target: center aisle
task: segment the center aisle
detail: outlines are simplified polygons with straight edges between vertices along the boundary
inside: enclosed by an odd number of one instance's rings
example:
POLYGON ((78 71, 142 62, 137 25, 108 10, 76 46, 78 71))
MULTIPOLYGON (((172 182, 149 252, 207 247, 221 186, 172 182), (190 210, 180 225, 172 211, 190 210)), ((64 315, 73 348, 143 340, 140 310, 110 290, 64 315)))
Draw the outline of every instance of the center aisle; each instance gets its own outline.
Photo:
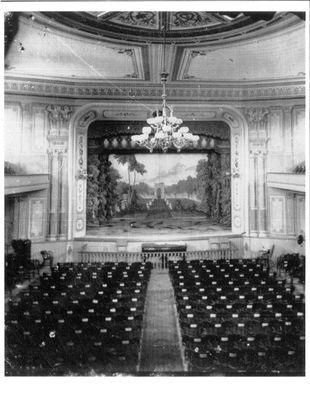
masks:
POLYGON ((184 372, 182 359, 180 338, 178 330, 177 317, 172 284, 171 284, 168 271, 159 271, 153 270, 151 276, 148 286, 146 301, 146 306, 144 320, 140 366, 139 371, 147 373, 166 372, 184 372))

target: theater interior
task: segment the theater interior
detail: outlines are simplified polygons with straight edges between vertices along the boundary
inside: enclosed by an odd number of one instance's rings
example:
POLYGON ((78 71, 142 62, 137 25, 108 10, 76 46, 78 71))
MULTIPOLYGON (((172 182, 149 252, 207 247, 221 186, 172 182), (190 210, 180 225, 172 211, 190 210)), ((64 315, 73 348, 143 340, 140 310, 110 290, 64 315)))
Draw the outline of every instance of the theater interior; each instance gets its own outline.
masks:
POLYGON ((154 376, 305 376, 305 280, 306 218, 305 121, 306 29, 305 12, 112 11, 104 12, 33 11, 5 13, 4 133, 5 263, 5 376, 108 376, 115 375, 154 376))

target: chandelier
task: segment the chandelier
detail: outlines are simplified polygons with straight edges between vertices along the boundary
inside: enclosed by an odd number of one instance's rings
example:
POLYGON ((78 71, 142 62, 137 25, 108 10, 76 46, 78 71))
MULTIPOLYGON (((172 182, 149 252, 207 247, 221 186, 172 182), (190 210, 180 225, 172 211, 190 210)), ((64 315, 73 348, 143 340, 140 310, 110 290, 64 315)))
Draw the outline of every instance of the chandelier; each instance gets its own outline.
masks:
POLYGON ((133 135, 131 139, 136 144, 147 149, 152 153, 154 149, 159 149, 166 153, 169 148, 175 148, 179 153, 183 147, 190 147, 199 140, 199 136, 189 132, 189 128, 185 126, 181 126, 183 122, 182 119, 178 118, 173 115, 173 107, 168 105, 166 100, 167 96, 166 91, 166 85, 168 74, 165 70, 166 29, 164 25, 163 66, 163 71, 160 75, 162 86, 162 105, 161 110, 157 110, 154 116, 146 121, 148 125, 142 128, 142 133, 137 135, 133 135))

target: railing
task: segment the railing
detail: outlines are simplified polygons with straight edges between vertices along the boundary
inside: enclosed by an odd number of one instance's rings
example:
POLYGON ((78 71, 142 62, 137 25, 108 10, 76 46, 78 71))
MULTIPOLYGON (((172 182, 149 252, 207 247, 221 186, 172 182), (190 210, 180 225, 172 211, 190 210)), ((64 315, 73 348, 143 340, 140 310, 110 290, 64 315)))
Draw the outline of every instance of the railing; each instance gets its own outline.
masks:
POLYGON ((230 247, 231 248, 219 249, 213 249, 202 251, 172 252, 167 251, 161 252, 109 252, 87 251, 79 251, 79 261, 84 263, 93 262, 126 262, 130 263, 137 262, 144 262, 148 261, 152 262, 155 269, 163 269, 167 267, 167 261, 173 261, 186 260, 188 261, 200 259, 205 260, 229 259, 237 257, 237 249, 230 247))

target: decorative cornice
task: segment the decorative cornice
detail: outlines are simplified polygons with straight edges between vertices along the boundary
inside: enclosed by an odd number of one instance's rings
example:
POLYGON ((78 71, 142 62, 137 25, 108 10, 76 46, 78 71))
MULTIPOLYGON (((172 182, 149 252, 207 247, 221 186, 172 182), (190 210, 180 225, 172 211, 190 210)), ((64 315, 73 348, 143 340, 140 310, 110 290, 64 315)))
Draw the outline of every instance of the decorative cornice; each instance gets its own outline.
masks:
MULTIPOLYGON (((6 94, 13 94, 71 98, 86 99, 144 99, 159 99, 162 93, 161 85, 141 83, 136 82, 136 84, 131 86, 116 83, 111 85, 103 83, 69 83, 54 81, 35 80, 11 78, 6 78, 4 84, 6 94)), ((197 85, 170 84, 167 90, 167 94, 170 99, 182 99, 186 98, 188 101, 207 100, 245 100, 268 99, 305 97, 305 85, 304 80, 293 80, 287 82, 249 83, 221 83, 213 84, 206 83, 197 85)))

